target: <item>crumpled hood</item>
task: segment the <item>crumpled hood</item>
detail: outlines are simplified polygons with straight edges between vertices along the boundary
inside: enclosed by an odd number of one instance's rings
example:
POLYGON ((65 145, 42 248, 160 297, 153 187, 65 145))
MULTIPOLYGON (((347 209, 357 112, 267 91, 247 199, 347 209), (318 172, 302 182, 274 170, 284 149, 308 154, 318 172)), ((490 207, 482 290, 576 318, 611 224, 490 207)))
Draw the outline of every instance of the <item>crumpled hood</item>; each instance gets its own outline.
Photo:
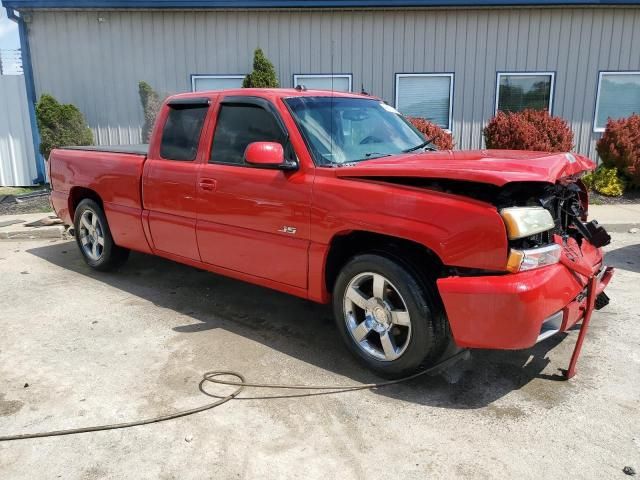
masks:
POLYGON ((501 186, 511 182, 541 182, 554 183, 561 178, 571 176, 587 170, 593 170, 596 164, 586 157, 570 153, 553 153, 507 150, 474 150, 470 151, 445 151, 404 154, 366 161, 334 169, 337 177, 408 177, 449 179, 485 183, 501 186))

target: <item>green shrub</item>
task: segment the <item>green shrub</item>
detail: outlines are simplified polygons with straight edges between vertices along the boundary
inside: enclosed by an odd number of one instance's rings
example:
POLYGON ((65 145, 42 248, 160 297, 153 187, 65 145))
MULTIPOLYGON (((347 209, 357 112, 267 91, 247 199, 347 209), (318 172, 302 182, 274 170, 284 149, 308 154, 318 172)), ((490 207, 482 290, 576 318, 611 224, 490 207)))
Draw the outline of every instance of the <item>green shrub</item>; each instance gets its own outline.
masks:
POLYGON ((139 94, 144 114, 144 122, 142 130, 142 139, 144 143, 148 143, 154 126, 156 117, 162 105, 162 99, 158 93, 147 83, 144 81, 139 81, 139 94))
POLYGON ((587 189, 588 190, 592 190, 593 188, 594 176, 594 172, 588 172, 590 173, 584 175, 581 179, 581 180, 587 189))
POLYGON ((67 146, 78 146, 93 145, 93 134, 87 125, 81 112, 73 104, 61 104, 52 96, 44 93, 36 105, 36 114, 40 137, 40 152, 47 160, 52 149, 67 146))
POLYGON ((279 84, 274 66, 266 57, 261 49, 257 48, 254 53, 253 67, 253 71, 244 78, 243 85, 244 88, 278 88, 279 84))
POLYGON ((615 197, 623 195, 625 188, 625 181, 620 176, 617 169, 614 167, 611 168, 601 165, 598 169, 582 177, 583 182, 587 188, 595 191, 603 195, 615 197))
POLYGON ((597 151, 605 166, 610 167, 616 167, 618 171, 630 179, 632 184, 637 187, 640 186, 640 115, 634 114, 629 117, 617 120, 609 119, 604 132, 596 147, 597 151))

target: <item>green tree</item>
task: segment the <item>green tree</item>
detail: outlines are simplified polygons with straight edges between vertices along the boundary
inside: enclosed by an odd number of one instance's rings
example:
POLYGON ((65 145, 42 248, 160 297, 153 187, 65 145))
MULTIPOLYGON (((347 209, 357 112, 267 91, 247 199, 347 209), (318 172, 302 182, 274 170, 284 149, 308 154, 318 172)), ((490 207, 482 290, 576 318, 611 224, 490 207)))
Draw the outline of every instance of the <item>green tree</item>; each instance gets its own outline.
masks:
POLYGON ((52 149, 65 146, 76 146, 93 145, 93 136, 92 132, 87 125, 81 112, 73 104, 61 104, 52 96, 48 94, 43 94, 36 106, 36 116, 41 139, 40 144, 40 152, 47 160, 52 149))
POLYGON ((142 138, 144 143, 148 143, 154 126, 156 117, 162 105, 162 99, 158 93, 147 83, 144 81, 139 81, 139 94, 144 114, 144 122, 142 130, 142 138))
POLYGON ((278 88, 279 84, 274 66, 268 59, 260 48, 257 48, 254 53, 253 67, 253 71, 244 78, 243 85, 244 88, 278 88))

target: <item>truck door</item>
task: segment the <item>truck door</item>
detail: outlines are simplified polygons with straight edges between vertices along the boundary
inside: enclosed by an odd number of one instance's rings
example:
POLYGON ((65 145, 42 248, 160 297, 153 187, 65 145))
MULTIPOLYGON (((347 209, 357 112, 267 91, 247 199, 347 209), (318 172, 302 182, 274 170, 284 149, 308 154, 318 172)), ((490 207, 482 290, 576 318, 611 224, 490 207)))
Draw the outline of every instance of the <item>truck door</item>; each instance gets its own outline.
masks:
POLYGON ((244 163, 244 153, 248 144, 258 141, 278 142, 282 144, 288 159, 295 160, 295 154, 289 142, 286 128, 275 107, 268 100, 256 97, 226 97, 220 102, 217 112, 210 156, 207 163, 202 164, 197 182, 199 201, 197 227, 197 239, 202 261, 227 269, 301 288, 307 288, 307 271, 312 175, 302 170, 290 171, 258 168, 244 163))
POLYGON ((210 102, 209 98, 178 98, 168 103, 158 121, 164 127, 155 129, 155 136, 161 135, 160 141, 153 144, 144 168, 142 189, 144 209, 148 212, 148 225, 155 250, 194 260, 200 260, 196 236, 197 198, 196 181, 200 148, 201 134, 210 102))

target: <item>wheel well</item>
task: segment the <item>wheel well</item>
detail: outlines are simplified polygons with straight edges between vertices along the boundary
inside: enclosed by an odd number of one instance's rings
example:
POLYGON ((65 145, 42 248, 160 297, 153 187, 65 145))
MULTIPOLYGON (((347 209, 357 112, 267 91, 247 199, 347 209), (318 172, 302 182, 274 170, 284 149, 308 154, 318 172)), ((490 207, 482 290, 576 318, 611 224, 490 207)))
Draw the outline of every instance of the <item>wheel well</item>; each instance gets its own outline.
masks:
POLYGON ((69 197, 69 213, 72 220, 73 221, 75 213, 75 210, 79 203, 84 199, 91 199, 95 201, 103 209, 103 203, 99 195, 94 191, 90 189, 82 187, 73 187, 70 192, 69 197))
POLYGON ((337 278, 343 266, 355 255, 365 253, 377 253, 401 262, 422 279, 437 278, 440 274, 443 266, 441 261, 435 253, 420 243, 396 237, 365 231, 353 231, 347 234, 337 236, 332 239, 325 267, 325 283, 328 293, 332 292, 337 278), (425 265, 429 268, 419 268, 425 265))

